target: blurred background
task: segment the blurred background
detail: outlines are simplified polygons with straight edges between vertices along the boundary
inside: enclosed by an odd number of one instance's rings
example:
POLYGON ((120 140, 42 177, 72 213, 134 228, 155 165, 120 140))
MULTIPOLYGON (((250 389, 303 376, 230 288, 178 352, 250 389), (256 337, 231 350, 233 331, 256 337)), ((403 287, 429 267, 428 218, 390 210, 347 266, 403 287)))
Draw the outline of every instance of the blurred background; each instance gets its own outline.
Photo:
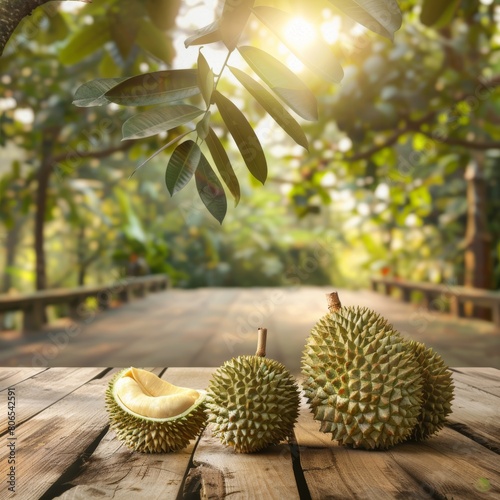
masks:
MULTIPOLYGON (((500 261, 500 6, 492 0, 450 2, 443 16, 431 23, 422 21, 423 0, 400 1, 404 23, 391 43, 344 16, 329 2, 272 2, 296 16, 289 36, 307 44, 310 37, 322 37, 345 68, 341 85, 327 84, 308 71, 266 27, 251 17, 242 42, 271 51, 307 83, 319 100, 320 118, 316 123, 299 120, 310 142, 309 153, 292 141, 229 74, 219 84, 251 121, 268 157, 269 175, 264 187, 249 176, 228 133, 222 139, 241 185, 241 200, 236 208, 230 201, 223 225, 211 217, 198 197, 193 183, 172 198, 165 189, 164 174, 171 149, 160 154, 130 177, 138 165, 184 128, 141 140, 121 142, 121 126, 135 109, 114 105, 80 108, 71 104, 77 87, 94 78, 116 78, 164 69, 194 67, 200 47, 184 47, 184 39, 216 18, 223 4, 215 0, 95 0, 90 4, 69 1, 48 3, 23 20, 8 43, 0 61, 0 301, 44 290, 71 290, 81 286, 104 286, 109 291, 120 280, 155 274, 168 276, 168 289, 125 303, 113 295, 103 308, 99 297, 87 297, 69 317, 66 303, 44 307, 38 327, 24 328, 23 309, 0 311, 0 365, 194 366, 217 365, 232 355, 252 353, 256 327, 270 325, 276 333, 274 344, 270 337, 269 353, 298 371, 301 347, 315 321, 326 312, 325 293, 334 289, 342 290, 345 304, 374 307, 406 334, 435 347, 450 365, 500 366, 499 307, 500 261), (493 307, 464 302, 455 311, 450 297, 457 286, 487 291, 493 307), (398 287, 370 291, 372 277, 416 283, 405 303, 398 287), (443 285, 430 297, 418 284, 443 285)), ((227 52, 215 43, 202 50, 216 74, 227 52)), ((245 69, 235 51, 230 63, 245 69)))

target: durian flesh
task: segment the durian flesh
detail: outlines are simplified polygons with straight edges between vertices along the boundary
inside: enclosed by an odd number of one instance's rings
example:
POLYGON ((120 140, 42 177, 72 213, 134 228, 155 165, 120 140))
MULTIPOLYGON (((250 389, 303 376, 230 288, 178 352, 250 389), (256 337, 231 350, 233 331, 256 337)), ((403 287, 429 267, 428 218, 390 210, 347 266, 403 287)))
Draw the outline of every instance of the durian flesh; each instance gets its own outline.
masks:
POLYGON ((255 356, 239 356, 228 361, 215 372, 207 391, 206 406, 209 414, 208 422, 212 423, 213 433, 223 444, 234 447, 235 451, 242 453, 251 453, 286 439, 292 434, 295 421, 298 416, 299 390, 294 378, 282 364, 274 360, 254 355, 255 356))
POLYGON ((422 382, 418 364, 401 338, 383 318, 367 308, 345 307, 320 319, 313 329, 305 347, 302 362, 302 371, 305 377, 302 385, 315 419, 321 422, 320 431, 332 434, 332 438, 342 444, 365 449, 385 449, 408 438, 417 423, 422 397, 422 382))
POLYGON ((111 381, 106 392, 106 404, 110 420, 110 427, 116 432, 118 439, 123 440, 129 448, 137 451, 154 453, 175 451, 186 447, 191 439, 196 437, 205 423, 204 402, 205 394, 201 391, 175 386, 161 379, 154 374, 145 370, 132 367, 124 370, 117 374, 111 381))

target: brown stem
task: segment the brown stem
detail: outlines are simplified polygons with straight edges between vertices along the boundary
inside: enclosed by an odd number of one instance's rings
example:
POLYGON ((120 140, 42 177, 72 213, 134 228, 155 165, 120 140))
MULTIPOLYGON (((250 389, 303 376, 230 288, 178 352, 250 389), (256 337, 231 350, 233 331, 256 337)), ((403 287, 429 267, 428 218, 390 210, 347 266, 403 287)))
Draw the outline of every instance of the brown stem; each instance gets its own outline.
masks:
POLYGON ((334 292, 326 294, 328 307, 330 312, 330 313, 334 313, 340 311, 341 307, 341 303, 339 299, 338 292, 334 292))
POLYGON ((258 338, 256 356, 263 357, 265 357, 266 353, 267 330, 267 329, 268 328, 259 328, 258 331, 258 338))

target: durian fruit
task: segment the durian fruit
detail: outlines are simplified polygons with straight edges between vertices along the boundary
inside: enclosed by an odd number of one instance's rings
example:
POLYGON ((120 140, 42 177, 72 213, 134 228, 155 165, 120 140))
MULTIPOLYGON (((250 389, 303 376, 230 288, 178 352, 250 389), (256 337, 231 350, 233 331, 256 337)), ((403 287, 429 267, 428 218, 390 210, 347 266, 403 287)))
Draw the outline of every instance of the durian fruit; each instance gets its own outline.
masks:
POLYGON ((454 386, 452 379, 451 372, 439 354, 419 342, 413 341, 409 341, 408 346, 420 366, 423 383, 423 399, 420 412, 417 423, 412 432, 410 439, 419 440, 425 439, 438 432, 444 425, 446 421, 446 417, 451 413, 451 403, 454 397, 454 386))
POLYGON ((265 357, 266 329, 259 329, 259 341, 256 355, 243 355, 227 361, 214 373, 207 391, 206 404, 208 415, 208 422, 213 424, 213 434, 218 437, 223 444, 231 446, 239 453, 249 453, 258 451, 286 439, 291 435, 298 416, 299 390, 294 378, 282 363, 265 357))
POLYGON ((149 453, 171 452, 184 448, 197 436, 206 422, 204 402, 205 392, 173 385, 148 371, 132 367, 121 371, 110 381, 106 393, 106 406, 109 414, 110 426, 115 432, 118 438, 133 450, 149 453))
POLYGON ((385 449, 408 438, 417 423, 422 399, 422 380, 418 363, 402 338, 386 320, 368 308, 354 307, 342 307, 335 292, 329 296, 331 313, 322 317, 313 328, 305 346, 302 359, 303 387, 314 418, 321 422, 320 431, 332 434, 332 439, 342 444, 365 449, 385 449))

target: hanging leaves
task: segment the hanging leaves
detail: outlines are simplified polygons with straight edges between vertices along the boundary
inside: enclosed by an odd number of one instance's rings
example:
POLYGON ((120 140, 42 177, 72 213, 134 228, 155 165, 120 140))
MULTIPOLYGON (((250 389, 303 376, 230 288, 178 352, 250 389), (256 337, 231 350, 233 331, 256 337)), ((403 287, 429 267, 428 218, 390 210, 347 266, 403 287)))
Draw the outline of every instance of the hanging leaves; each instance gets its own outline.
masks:
MULTIPOLYGON (((239 182, 222 142, 211 127, 211 105, 215 104, 249 171, 259 182, 264 183, 267 177, 267 163, 263 149, 252 127, 240 109, 216 88, 221 76, 216 76, 200 49, 196 69, 158 71, 128 78, 99 79, 82 85, 75 93, 75 105, 84 107, 112 103, 129 106, 152 106, 125 121, 123 125, 123 139, 136 139, 149 137, 184 125, 203 115, 192 130, 179 129, 177 136, 155 151, 142 165, 193 132, 197 133, 197 142, 188 140, 176 146, 169 160, 165 174, 166 185, 171 196, 180 190, 195 176, 197 189, 202 201, 212 215, 222 223, 227 210, 227 199, 220 181, 198 144, 205 141, 221 178, 238 205, 241 195, 239 182), (203 109, 183 101, 201 93, 205 105, 203 109)), ((289 108, 306 120, 318 120, 318 108, 315 96, 300 78, 284 64, 264 50, 249 46, 236 46, 252 12, 266 26, 309 68, 328 82, 340 82, 344 72, 327 44, 318 38, 309 44, 294 43, 285 34, 285 28, 294 19, 290 14, 270 6, 254 6, 254 0, 226 0, 219 19, 197 31, 185 41, 185 47, 222 42, 230 53, 237 48, 244 60, 272 92, 241 69, 228 67, 238 81, 289 136, 298 144, 307 149, 308 141, 298 121, 285 107, 289 108)), ((401 24, 401 15, 396 0, 329 0, 337 7, 356 21, 390 39, 401 24)), ((130 23, 136 36, 133 43, 146 50, 156 58, 169 63, 175 52, 161 28, 164 22, 153 17, 152 23, 132 18, 130 23)), ((84 33, 92 33, 90 40, 77 32, 61 51, 61 60, 67 64, 78 61, 84 55, 100 46, 109 38, 109 27, 107 21, 84 33)), ((422 21, 426 23, 440 22, 449 15, 451 7, 445 8, 445 2, 423 0, 422 21)), ((148 0, 146 9, 149 13, 177 11, 179 2, 148 0)), ((120 31, 121 17, 112 31, 124 57, 132 51, 133 45, 120 31)), ((227 67, 227 58, 220 72, 227 67)), ((169 13, 168 24, 173 21, 169 13)), ((455 7, 459 0, 452 0, 455 7)))
POLYGON ((171 196, 180 190, 189 182, 197 168, 201 157, 201 151, 198 145, 193 140, 187 140, 176 147, 168 163, 165 176, 165 180, 167 188, 171 196))
POLYGON ((318 117, 316 98, 304 83, 285 65, 264 51, 250 46, 238 47, 238 50, 247 63, 255 72, 271 89, 280 98, 293 110, 303 118, 307 120, 315 121, 318 117))
POLYGON ((235 206, 239 203, 240 197, 240 186, 228 156, 223 146, 215 132, 210 128, 206 137, 205 141, 221 177, 232 195, 235 199, 235 206))
POLYGON ((105 96, 107 91, 127 79, 125 78, 107 78, 105 79, 96 79, 82 84, 76 91, 74 97, 73 104, 79 107, 101 106, 110 102, 105 96))
POLYGON ((368 28, 368 29, 392 40, 395 32, 401 27, 402 21, 401 11, 396 0, 329 0, 333 5, 357 22, 368 28))
POLYGON ((264 185, 267 176, 267 162, 261 145, 255 133, 243 114, 230 100, 225 97, 218 91, 214 91, 213 96, 215 102, 225 124, 233 138, 251 174, 264 185))
POLYGON ((300 59, 303 64, 313 71, 317 73, 324 79, 333 83, 337 83, 341 81, 343 77, 343 69, 328 46, 318 38, 309 44, 303 45, 299 39, 294 44, 285 33, 286 28, 293 20, 292 16, 276 8, 264 6, 253 7, 254 13, 281 41, 290 51, 300 59))
POLYGON ((123 139, 134 139, 147 137, 155 135, 161 132, 167 131, 178 126, 186 123, 201 115, 204 111, 192 105, 179 104, 181 105, 173 105, 160 108, 155 108, 133 116, 124 122, 122 131, 123 139))
POLYGON ((222 186, 218 178, 204 155, 201 153, 199 162, 195 172, 195 177, 198 193, 203 203, 215 219, 222 223, 227 211, 227 200, 222 186))
POLYGON ((220 20, 217 20, 212 23, 206 26, 195 31, 193 35, 189 37, 185 40, 184 44, 186 48, 193 45, 200 45, 213 43, 221 41, 220 24, 220 20))
POLYGON ((193 69, 183 69, 179 70, 168 70, 149 73, 132 77, 112 87, 105 93, 105 97, 110 101, 119 104, 137 106, 143 105, 164 104, 184 99, 199 94, 200 90, 198 86, 197 71, 193 69))
POLYGON ((214 87, 214 75, 200 49, 198 57, 197 64, 198 67, 197 76, 198 85, 204 100, 208 107, 211 102, 211 97, 214 87))
POLYGON ((302 129, 298 123, 291 115, 281 104, 277 99, 276 99, 261 85, 242 71, 236 68, 230 67, 231 72, 248 91, 285 131, 291 137, 300 145, 308 150, 308 141, 302 129))

